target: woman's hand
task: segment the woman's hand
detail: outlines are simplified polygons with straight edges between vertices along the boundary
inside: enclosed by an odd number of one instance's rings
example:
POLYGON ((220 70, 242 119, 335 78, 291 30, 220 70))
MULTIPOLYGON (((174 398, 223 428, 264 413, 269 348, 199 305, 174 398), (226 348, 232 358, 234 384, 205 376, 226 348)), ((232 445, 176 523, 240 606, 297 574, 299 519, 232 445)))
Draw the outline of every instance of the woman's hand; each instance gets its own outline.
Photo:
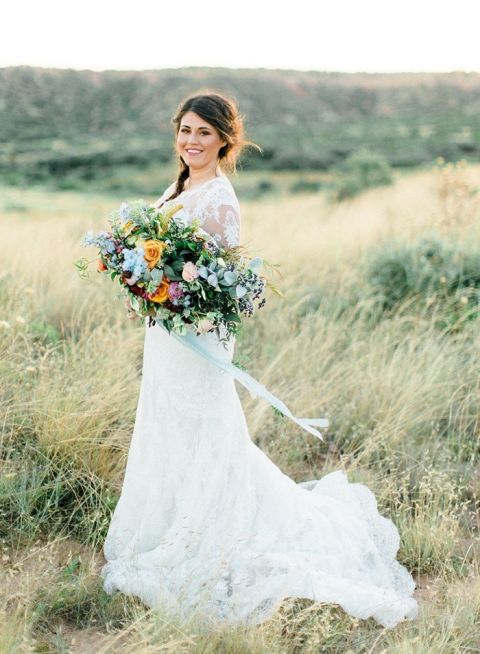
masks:
POLYGON ((130 298, 127 296, 124 303, 127 310, 127 316, 129 319, 133 319, 137 317, 137 315, 134 311, 132 307, 130 302, 130 298))

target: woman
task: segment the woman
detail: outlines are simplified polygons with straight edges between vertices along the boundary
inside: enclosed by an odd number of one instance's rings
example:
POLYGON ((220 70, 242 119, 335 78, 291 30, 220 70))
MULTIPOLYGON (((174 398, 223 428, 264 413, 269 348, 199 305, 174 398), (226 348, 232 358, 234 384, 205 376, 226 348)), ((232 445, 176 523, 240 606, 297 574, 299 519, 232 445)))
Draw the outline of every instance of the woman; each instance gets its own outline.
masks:
MULTIPOLYGON (((272 615, 285 597, 300 597, 341 605, 349 614, 361 618, 373 617, 387 628, 417 615, 413 577, 396 559, 400 537, 394 523, 378 514, 375 497, 365 485, 349 482, 341 469, 300 485, 286 475, 252 442, 232 377, 173 338, 159 325, 150 327, 146 323, 142 382, 122 493, 114 513, 104 547, 107 564, 101 569, 106 592, 117 590, 140 597, 148 606, 172 607, 184 618, 195 613, 209 619, 258 624, 272 615)), ((203 228, 213 234, 221 244, 232 248, 240 243, 240 210, 233 186, 221 169, 235 170, 235 159, 245 143, 240 115, 232 99, 209 93, 188 98, 173 118, 180 169, 177 180, 167 188, 155 206, 166 207, 181 203, 184 207, 174 215, 189 220, 200 217, 203 228)), ((226 349, 208 325, 199 336, 215 356, 232 361, 234 339, 226 349)))

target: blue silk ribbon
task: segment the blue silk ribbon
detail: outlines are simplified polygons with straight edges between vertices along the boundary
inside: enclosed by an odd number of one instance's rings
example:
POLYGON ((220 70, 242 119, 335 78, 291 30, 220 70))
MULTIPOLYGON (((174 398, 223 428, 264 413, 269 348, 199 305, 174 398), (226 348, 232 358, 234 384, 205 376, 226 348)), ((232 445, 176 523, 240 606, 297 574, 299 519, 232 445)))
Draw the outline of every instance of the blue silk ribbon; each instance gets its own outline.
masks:
MULTIPOLYGON (((329 420, 325 418, 299 418, 295 416, 284 403, 250 375, 246 372, 242 370, 229 361, 225 361, 220 358, 215 356, 193 332, 188 330, 186 334, 181 335, 171 330, 170 335, 183 344, 199 354, 218 367, 231 375, 247 388, 250 393, 251 397, 258 396, 264 398, 284 415, 290 418, 305 430, 319 438, 320 440, 324 440, 321 434, 313 425, 326 428, 329 424, 329 420)), ((168 332, 161 322, 156 323, 168 332)))

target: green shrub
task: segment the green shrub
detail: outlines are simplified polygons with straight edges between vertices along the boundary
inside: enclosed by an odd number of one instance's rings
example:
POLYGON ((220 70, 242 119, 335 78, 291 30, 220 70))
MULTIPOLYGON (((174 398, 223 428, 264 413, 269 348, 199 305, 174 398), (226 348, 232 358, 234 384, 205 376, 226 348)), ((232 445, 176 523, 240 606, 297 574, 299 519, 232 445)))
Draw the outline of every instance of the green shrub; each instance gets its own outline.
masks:
POLYGON ((340 201, 349 197, 353 197, 365 189, 372 187, 384 185, 390 185, 393 181, 391 168, 388 162, 381 154, 373 152, 363 146, 357 151, 349 155, 344 161, 338 169, 336 175, 332 188, 333 196, 336 201, 340 201))
POLYGON ((23 213, 29 211, 29 206, 21 202, 11 201, 6 201, 3 205, 3 211, 8 212, 23 213))
POLYGON ((109 489, 106 483, 86 468, 79 467, 78 462, 67 460, 57 455, 47 455, 32 443, 25 443, 20 450, 10 450, 8 462, 0 476, 0 538, 8 539, 12 542, 27 543, 40 536, 70 535, 85 544, 95 544, 104 540, 117 499, 109 489))
POLYGON ((458 244, 444 242, 436 237, 425 237, 412 244, 396 241, 381 245, 371 252, 363 264, 359 282, 350 301, 356 304, 366 302, 369 307, 369 317, 376 321, 402 307, 408 307, 408 312, 428 312, 435 317, 435 325, 442 329, 458 331, 466 322, 477 318, 480 310, 480 252, 467 251, 465 247, 458 244))
POLYGON ((34 320, 29 323, 28 327, 34 339, 45 344, 49 344, 53 345, 58 343, 61 338, 61 334, 59 330, 55 325, 39 320, 34 320))
POLYGON ((315 193, 321 190, 321 183, 318 181, 314 181, 306 179, 297 179, 290 187, 290 192, 295 194, 298 193, 307 193, 305 192, 315 193))
POLYGON ((54 584, 39 589, 33 602, 32 626, 37 638, 42 634, 46 634, 54 629, 59 622, 63 622, 77 629, 84 629, 90 627, 94 623, 101 629, 120 629, 132 622, 138 611, 142 611, 142 602, 137 598, 118 593, 108 594, 103 589, 102 581, 98 576, 91 573, 86 565, 77 556, 58 574, 54 584))

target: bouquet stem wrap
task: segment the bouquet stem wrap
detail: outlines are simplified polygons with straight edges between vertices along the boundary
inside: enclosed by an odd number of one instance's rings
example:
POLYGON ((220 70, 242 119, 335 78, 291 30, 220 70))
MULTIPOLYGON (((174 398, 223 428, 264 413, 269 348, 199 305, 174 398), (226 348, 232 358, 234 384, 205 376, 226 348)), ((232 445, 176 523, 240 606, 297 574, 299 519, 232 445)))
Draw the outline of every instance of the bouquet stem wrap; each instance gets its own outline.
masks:
MULTIPOLYGON (((170 335, 221 369, 230 374, 242 384, 250 392, 251 396, 258 396, 263 398, 267 401, 284 415, 290 418, 304 429, 321 440, 324 440, 321 434, 313 425, 328 428, 329 420, 325 418, 300 418, 295 416, 284 403, 250 375, 246 372, 242 370, 229 361, 225 361, 213 355, 205 345, 193 332, 189 331, 183 336, 171 330, 170 335)), ((166 331, 165 327, 161 323, 157 323, 166 331)))

